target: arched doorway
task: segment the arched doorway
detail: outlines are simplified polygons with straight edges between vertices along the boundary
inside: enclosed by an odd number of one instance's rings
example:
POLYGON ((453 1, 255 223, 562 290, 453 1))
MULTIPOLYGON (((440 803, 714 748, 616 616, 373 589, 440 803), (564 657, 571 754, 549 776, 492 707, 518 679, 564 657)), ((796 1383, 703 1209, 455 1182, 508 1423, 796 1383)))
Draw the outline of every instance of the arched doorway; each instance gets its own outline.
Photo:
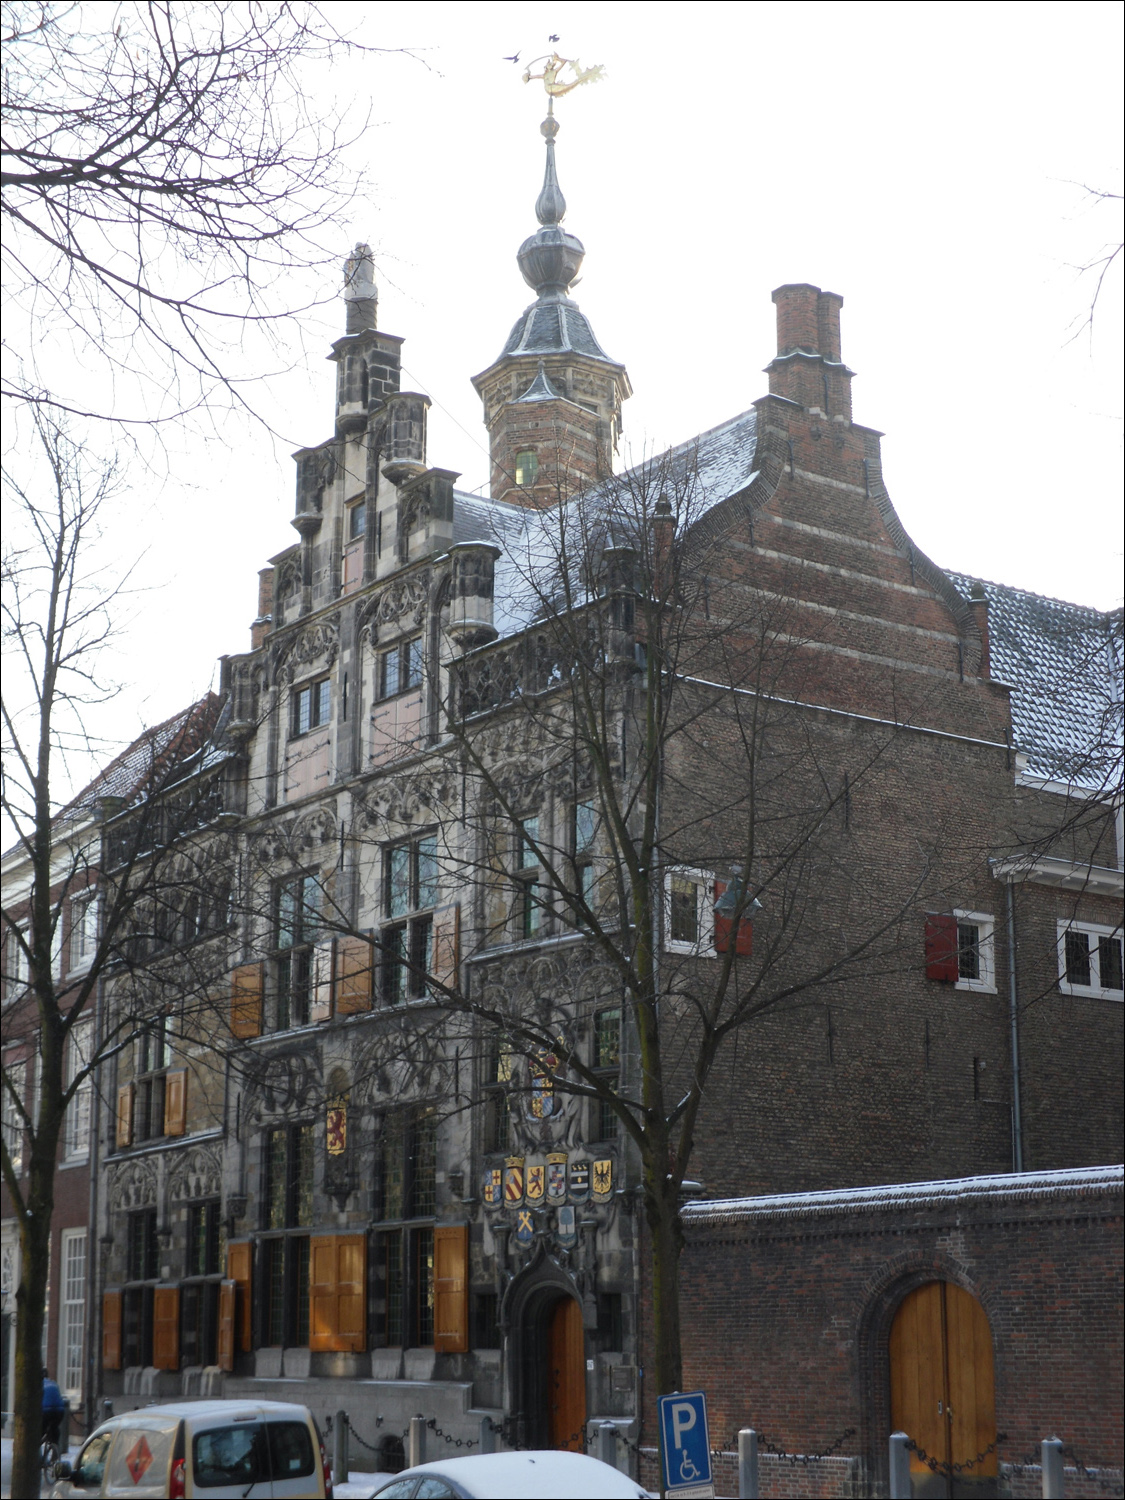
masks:
POLYGON ((585 1336, 582 1309, 568 1278, 548 1263, 530 1267, 509 1291, 509 1373, 511 1382, 510 1411, 517 1440, 527 1447, 584 1450, 586 1411, 585 1336))
POLYGON ((906 1295, 894 1318, 890 1335, 890 1388, 892 1429, 903 1431, 938 1465, 937 1472, 916 1453, 911 1454, 912 1489, 915 1497, 983 1497, 997 1495, 998 1462, 994 1448, 996 1437, 993 1344, 987 1316, 978 1300, 955 1283, 932 1280, 906 1295), (972 1465, 958 1472, 956 1466, 972 1465))

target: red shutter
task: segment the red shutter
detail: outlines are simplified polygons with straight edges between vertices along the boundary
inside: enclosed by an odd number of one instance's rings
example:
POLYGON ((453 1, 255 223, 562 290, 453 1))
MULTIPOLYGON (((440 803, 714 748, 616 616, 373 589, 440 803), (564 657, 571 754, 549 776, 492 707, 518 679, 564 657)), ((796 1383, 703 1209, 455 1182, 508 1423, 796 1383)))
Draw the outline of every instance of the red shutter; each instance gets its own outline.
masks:
POLYGON ((105 1370, 120 1370, 122 1366, 122 1325, 123 1293, 119 1290, 106 1290, 103 1295, 102 1306, 102 1363, 105 1370))
POLYGON ((925 957, 927 978, 944 982, 955 983, 959 977, 957 919, 951 914, 927 913, 925 919, 925 957))
POLYGON ((434 1347, 438 1352, 459 1353, 468 1351, 468 1225, 439 1225, 434 1228, 434 1347))
POLYGON ((237 1282, 225 1279, 220 1284, 218 1311, 217 1350, 217 1362, 220 1369, 228 1372, 234 1369, 235 1335, 235 1321, 237 1301, 237 1282))
POLYGON ((252 1350, 252 1314, 251 1291, 252 1243, 247 1240, 228 1245, 227 1270, 229 1280, 234 1283, 237 1293, 237 1303, 235 1317, 238 1333, 237 1345, 241 1351, 246 1352, 252 1350))
POLYGON ((174 1371, 179 1369, 179 1315, 180 1293, 178 1286, 157 1286, 153 1293, 153 1338, 152 1342, 153 1366, 158 1370, 174 1371))
MULTIPOLYGON (((731 931, 734 924, 732 918, 715 913, 713 945, 717 953, 724 954, 729 951, 731 931)), ((753 933, 752 919, 744 916, 738 924, 735 946, 736 956, 748 956, 752 955, 753 933)), ((716 881, 714 888, 714 899, 716 904, 727 888, 726 882, 716 881)))

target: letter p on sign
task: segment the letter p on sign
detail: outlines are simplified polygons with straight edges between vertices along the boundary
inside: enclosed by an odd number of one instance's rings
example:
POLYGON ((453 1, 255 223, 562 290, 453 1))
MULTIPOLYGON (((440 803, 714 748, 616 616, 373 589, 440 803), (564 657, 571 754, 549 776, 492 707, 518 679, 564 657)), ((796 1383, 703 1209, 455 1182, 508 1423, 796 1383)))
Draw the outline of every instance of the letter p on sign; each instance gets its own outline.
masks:
POLYGON ((686 1402, 678 1402, 673 1404, 671 1413, 673 1433, 673 1446, 678 1449, 683 1447, 683 1435, 694 1428, 697 1419, 694 1405, 686 1402))

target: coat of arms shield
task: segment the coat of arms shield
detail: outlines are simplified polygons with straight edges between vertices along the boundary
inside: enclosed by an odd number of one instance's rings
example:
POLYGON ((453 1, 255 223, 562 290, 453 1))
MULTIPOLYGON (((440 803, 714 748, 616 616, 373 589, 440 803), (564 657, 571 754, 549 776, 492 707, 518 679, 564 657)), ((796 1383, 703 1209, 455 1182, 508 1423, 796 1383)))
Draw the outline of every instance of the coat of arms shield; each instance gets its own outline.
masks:
POLYGON ((548 1202, 556 1204, 565 1202, 567 1189, 567 1176, 566 1171, 567 1153, 553 1153, 547 1156, 546 1195, 548 1202))
POLYGON ((593 1161, 592 1197, 595 1201, 604 1202, 608 1201, 612 1195, 613 1165, 611 1158, 593 1161))
POLYGON ((534 1224, 531 1210, 523 1209, 517 1213, 516 1232, 516 1240, 520 1245, 525 1247, 530 1244, 534 1236, 534 1224))
POLYGON ((546 1180, 546 1168, 543 1162, 533 1162, 527 1167, 525 1193, 527 1203, 532 1204, 539 1204, 543 1199, 545 1194, 546 1180))
POLYGON ((503 1200, 505 1205, 512 1206, 522 1203, 524 1199, 524 1157, 508 1157, 505 1163, 503 1179, 503 1200))
POLYGON ((483 1203, 487 1207, 498 1207, 502 1200, 502 1170, 498 1167, 485 1169, 483 1174, 481 1194, 483 1203))
POLYGON ((564 1206, 558 1209, 557 1218, 557 1238, 561 1247, 568 1250, 573 1248, 577 1242, 577 1225, 575 1208, 571 1206, 564 1206))
POLYGON ((587 1201, 590 1191, 590 1160, 570 1161, 568 1169, 568 1185, 570 1201, 574 1203, 581 1203, 587 1201))

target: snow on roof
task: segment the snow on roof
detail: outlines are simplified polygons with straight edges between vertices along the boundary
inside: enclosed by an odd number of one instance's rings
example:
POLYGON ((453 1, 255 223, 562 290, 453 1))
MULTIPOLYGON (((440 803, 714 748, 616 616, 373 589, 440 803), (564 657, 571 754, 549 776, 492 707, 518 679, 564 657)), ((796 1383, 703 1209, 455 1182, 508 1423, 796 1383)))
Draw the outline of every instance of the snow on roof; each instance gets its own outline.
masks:
MULTIPOLYGON (((635 525, 641 495, 648 510, 659 494, 666 491, 682 522, 691 522, 747 487, 755 475, 756 413, 751 410, 583 491, 580 495, 542 511, 463 492, 455 492, 454 543, 477 540, 493 542, 503 552, 496 565, 494 622, 501 637, 519 633, 561 603, 563 562, 575 573, 588 552, 617 533, 628 533, 635 525)), ((574 575, 572 599, 581 595, 581 583, 574 575)))
POLYGON ((1016 748, 1028 757, 1027 772, 1032 776, 1065 781, 1092 790, 1107 788, 1120 776, 1122 740, 1122 610, 1107 612, 1042 596, 1021 589, 951 572, 949 576, 966 600, 982 591, 987 602, 992 676, 1013 686, 1011 708, 1016 748))
POLYGON ((686 1204, 682 1217, 692 1225, 735 1223, 744 1220, 799 1217, 963 1205, 990 1200, 1027 1200, 1097 1195, 1121 1191, 1125 1184, 1125 1167, 1118 1165, 995 1175, 786 1194, 702 1201, 686 1204))

